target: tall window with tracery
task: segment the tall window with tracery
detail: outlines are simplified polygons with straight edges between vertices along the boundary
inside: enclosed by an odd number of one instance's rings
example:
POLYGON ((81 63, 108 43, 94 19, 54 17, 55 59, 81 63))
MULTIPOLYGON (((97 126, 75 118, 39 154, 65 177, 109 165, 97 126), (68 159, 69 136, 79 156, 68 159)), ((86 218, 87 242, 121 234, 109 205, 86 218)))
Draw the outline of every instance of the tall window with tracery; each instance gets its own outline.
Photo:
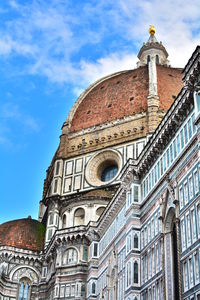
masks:
POLYGON ((134 283, 138 284, 138 263, 136 262, 134 262, 134 283))
POLYGON ((20 280, 18 294, 18 298, 16 299, 21 300, 29 300, 30 298, 30 281, 26 278, 24 278, 20 280))
POLYGON ((138 249, 137 248, 139 247, 138 236, 135 232, 134 239, 134 248, 138 249))
POLYGON ((78 254, 76 249, 72 248, 68 248, 63 257, 63 264, 66 265, 77 263, 78 258, 78 254))
POLYGON ((92 294, 96 294, 96 283, 94 281, 92 284, 92 294))

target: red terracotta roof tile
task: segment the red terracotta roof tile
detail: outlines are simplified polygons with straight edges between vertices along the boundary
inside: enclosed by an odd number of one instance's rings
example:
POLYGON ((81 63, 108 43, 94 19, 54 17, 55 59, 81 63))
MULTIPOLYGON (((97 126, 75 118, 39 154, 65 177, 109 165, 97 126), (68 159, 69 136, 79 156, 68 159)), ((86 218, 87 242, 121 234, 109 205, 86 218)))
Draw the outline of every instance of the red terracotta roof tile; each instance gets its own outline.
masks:
POLYGON ((30 250, 35 251, 40 251, 43 249, 44 245, 45 231, 45 227, 43 224, 36 220, 30 219, 32 218, 26 218, 28 219, 23 219, 15 220, 4 223, 0 225, 0 246, 10 246, 22 249, 30 250))
MULTIPOLYGON (((136 69, 127 71, 102 81, 88 92, 76 110, 71 123, 70 132, 74 132, 121 118, 145 111, 147 108, 147 99, 149 86, 148 85, 148 70, 147 65, 136 69)), ((160 98, 160 108, 165 110, 169 109, 173 101, 173 96, 177 95, 182 86, 182 79, 181 70, 173 68, 157 65, 158 91, 158 95, 160 98)))

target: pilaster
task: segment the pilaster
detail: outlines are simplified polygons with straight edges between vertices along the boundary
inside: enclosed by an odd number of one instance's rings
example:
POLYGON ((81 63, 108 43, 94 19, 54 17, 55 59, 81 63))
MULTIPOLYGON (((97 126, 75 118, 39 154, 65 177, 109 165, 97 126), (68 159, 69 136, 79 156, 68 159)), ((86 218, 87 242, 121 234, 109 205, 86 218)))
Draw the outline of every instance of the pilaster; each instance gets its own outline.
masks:
POLYGON ((154 54, 151 58, 151 60, 148 64, 149 80, 149 94, 147 98, 148 114, 148 125, 149 133, 150 133, 154 132, 157 127, 159 122, 158 117, 159 102, 159 98, 157 94, 157 78, 156 61, 155 56, 154 54))
POLYGON ((159 123, 158 115, 159 103, 159 97, 157 96, 149 96, 147 97, 148 113, 148 129, 149 133, 153 133, 156 129, 159 123))
POLYGON ((178 276, 179 292, 179 299, 181 299, 182 291, 182 284, 181 267, 181 260, 180 262, 181 256, 181 247, 180 243, 181 239, 180 228, 180 222, 179 218, 176 218, 175 222, 176 230, 177 246, 177 254, 178 266, 177 264, 178 272, 178 276))
POLYGON ((68 146, 67 148, 68 142, 69 127, 69 123, 65 122, 62 127, 62 133, 60 137, 60 144, 58 150, 58 157, 66 157, 68 153, 68 146))

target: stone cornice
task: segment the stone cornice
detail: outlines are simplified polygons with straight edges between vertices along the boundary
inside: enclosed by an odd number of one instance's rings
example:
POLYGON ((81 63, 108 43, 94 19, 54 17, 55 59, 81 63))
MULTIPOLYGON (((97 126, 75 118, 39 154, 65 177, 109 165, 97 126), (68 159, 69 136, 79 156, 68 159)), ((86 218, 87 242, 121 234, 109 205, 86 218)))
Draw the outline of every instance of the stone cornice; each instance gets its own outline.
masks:
POLYGON ((122 184, 125 183, 123 184, 128 184, 128 182, 133 180, 134 175, 136 175, 135 168, 136 170, 137 164, 137 160, 136 160, 129 158, 129 159, 124 166, 122 170, 120 179, 121 179, 122 184))
POLYGON ((69 134, 69 139, 80 136, 82 137, 84 135, 90 133, 97 133, 103 129, 106 129, 114 126, 117 125, 123 124, 129 122, 133 120, 137 120, 141 118, 146 116, 146 112, 144 111, 145 112, 138 113, 131 116, 124 116, 124 118, 120 119, 118 119, 105 123, 94 126, 84 129, 81 130, 76 132, 70 133, 69 134))
POLYGON ((166 49, 160 41, 160 43, 158 42, 151 43, 147 42, 148 43, 144 43, 138 54, 138 58, 140 59, 143 52, 145 51, 154 48, 152 49, 157 49, 161 50, 165 53, 166 57, 168 57, 168 53, 167 53, 166 49))
POLYGON ((97 232, 101 238, 105 232, 112 222, 116 216, 123 206, 126 200, 126 191, 123 189, 125 188, 120 188, 118 192, 110 204, 105 211, 104 217, 101 219, 99 225, 98 223, 97 232))
POLYGON ((186 110, 190 111, 193 104, 193 100, 191 92, 183 88, 177 97, 169 110, 152 136, 144 149, 138 159, 138 174, 141 176, 145 170, 151 169, 150 168, 162 151, 162 150, 172 137, 187 115, 186 110))
POLYGON ((86 239, 88 241, 90 240, 89 233, 92 229, 93 227, 95 231, 96 226, 96 222, 91 222, 86 226, 84 225, 72 227, 71 228, 59 229, 55 232, 51 240, 44 251, 45 256, 47 257, 52 256, 58 247, 60 245, 65 244, 71 241, 82 239, 86 239))
POLYGON ((197 46, 195 50, 190 58, 188 62, 183 70, 183 78, 184 82, 187 81, 187 80, 191 75, 199 62, 200 52, 200 46, 197 46))
POLYGON ((12 258, 16 256, 21 257, 28 257, 34 259, 38 259, 36 260, 40 259, 40 254, 43 252, 37 252, 29 250, 21 249, 15 247, 7 246, 1 246, 0 249, 0 256, 3 253, 8 253, 12 254, 12 258))
MULTIPOLYGON (((97 130, 91 131, 90 132, 82 131, 77 132, 78 136, 67 136, 66 146, 68 150, 67 151, 67 156, 62 152, 58 153, 60 158, 69 158, 99 150, 105 148, 116 146, 124 143, 128 143, 141 138, 145 138, 148 133, 147 130, 147 116, 146 112, 144 112, 139 114, 135 114, 134 117, 130 117, 129 121, 127 120, 124 122, 112 122, 100 125, 97 130), (105 124, 109 124, 108 128, 105 124)), ((159 118, 163 118, 163 111, 159 111, 159 118)))

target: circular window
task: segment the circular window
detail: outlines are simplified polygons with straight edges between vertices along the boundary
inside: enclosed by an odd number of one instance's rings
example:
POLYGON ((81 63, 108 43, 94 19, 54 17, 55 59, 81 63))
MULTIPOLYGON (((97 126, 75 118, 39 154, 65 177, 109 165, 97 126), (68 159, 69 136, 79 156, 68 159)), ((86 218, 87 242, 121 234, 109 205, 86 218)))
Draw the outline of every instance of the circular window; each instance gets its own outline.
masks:
POLYGON ((113 150, 105 150, 101 152, 92 157, 89 161, 86 168, 86 179, 89 184, 93 186, 99 186, 107 184, 114 180, 117 176, 121 168, 122 160, 120 155, 117 151, 113 150))
POLYGON ((118 169, 117 165, 111 165, 106 167, 105 167, 101 175, 101 181, 106 182, 111 180, 116 176, 118 169))
POLYGON ((108 181, 109 181, 114 178, 117 173, 118 169, 119 168, 115 165, 111 165, 111 166, 106 167, 103 171, 101 175, 101 181, 105 182, 108 181))

